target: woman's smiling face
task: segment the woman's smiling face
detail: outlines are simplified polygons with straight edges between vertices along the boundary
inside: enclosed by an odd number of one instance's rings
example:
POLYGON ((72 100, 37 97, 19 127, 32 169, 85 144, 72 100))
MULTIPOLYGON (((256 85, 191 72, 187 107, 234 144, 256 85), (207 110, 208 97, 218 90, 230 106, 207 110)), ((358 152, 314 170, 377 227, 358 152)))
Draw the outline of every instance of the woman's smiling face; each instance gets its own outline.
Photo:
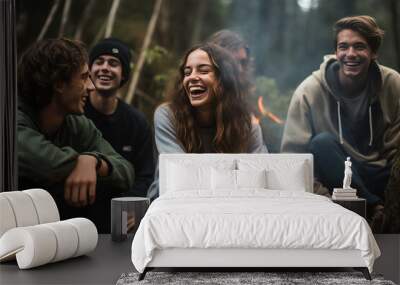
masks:
POLYGON ((190 102, 193 107, 209 107, 213 101, 215 96, 214 91, 216 89, 217 81, 215 72, 215 68, 210 59, 209 55, 204 51, 200 49, 196 49, 189 54, 186 60, 183 70, 183 81, 182 83, 190 102))

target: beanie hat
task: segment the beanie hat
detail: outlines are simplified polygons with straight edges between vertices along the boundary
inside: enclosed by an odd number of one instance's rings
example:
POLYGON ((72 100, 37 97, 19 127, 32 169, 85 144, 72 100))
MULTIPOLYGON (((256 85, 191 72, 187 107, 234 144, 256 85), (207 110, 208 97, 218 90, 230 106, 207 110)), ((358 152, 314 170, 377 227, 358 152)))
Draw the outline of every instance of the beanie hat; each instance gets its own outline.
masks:
POLYGON ((114 56, 120 60, 122 67, 122 74, 121 87, 129 79, 130 69, 131 54, 128 46, 121 41, 115 38, 107 38, 102 40, 95 45, 90 52, 89 57, 89 65, 90 69, 93 64, 94 60, 100 56, 105 54, 114 56))

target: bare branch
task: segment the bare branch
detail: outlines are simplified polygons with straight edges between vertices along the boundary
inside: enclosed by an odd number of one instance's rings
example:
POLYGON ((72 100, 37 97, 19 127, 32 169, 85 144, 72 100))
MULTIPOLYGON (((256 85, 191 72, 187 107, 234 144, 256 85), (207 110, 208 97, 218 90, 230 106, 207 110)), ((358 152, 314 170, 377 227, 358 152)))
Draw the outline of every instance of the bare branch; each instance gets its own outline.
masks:
POLYGON ((194 29, 193 29, 191 41, 192 45, 197 44, 199 41, 201 33, 201 31, 204 25, 203 20, 204 16, 206 11, 207 3, 206 1, 199 1, 198 4, 198 6, 195 12, 194 19, 194 29))
POLYGON ((154 106, 158 104, 158 101, 152 97, 150 95, 139 89, 136 89, 136 91, 137 95, 141 97, 146 101, 151 104, 154 105, 154 106))
POLYGON ((86 6, 82 16, 81 20, 78 25, 77 29, 74 36, 74 39, 79 40, 81 39, 83 30, 87 23, 94 7, 95 1, 96 0, 90 0, 88 4, 86 6))
POLYGON ((115 16, 119 6, 120 2, 120 0, 113 0, 112 6, 110 11, 107 23, 107 27, 106 29, 105 36, 106 38, 111 36, 115 20, 115 16))
POLYGON ((94 39, 89 47, 90 48, 92 47, 103 37, 106 26, 106 22, 103 22, 102 26, 101 26, 96 35, 94 38, 94 39))
POLYGON ((55 0, 52 7, 42 28, 37 38, 37 41, 42 40, 45 35, 54 18, 54 16, 57 10, 60 3, 60 0, 55 0))
POLYGON ((65 34, 64 33, 65 28, 69 15, 70 8, 72 1, 73 0, 65 0, 62 17, 60 27, 58 36, 61 37, 65 34))
POLYGON ((150 20, 141 51, 139 58, 132 76, 132 79, 129 86, 127 95, 125 101, 130 105, 133 100, 136 89, 140 76, 142 68, 143 67, 146 55, 146 52, 151 42, 152 37, 155 29, 158 17, 159 16, 163 0, 157 0, 153 9, 153 12, 150 20))

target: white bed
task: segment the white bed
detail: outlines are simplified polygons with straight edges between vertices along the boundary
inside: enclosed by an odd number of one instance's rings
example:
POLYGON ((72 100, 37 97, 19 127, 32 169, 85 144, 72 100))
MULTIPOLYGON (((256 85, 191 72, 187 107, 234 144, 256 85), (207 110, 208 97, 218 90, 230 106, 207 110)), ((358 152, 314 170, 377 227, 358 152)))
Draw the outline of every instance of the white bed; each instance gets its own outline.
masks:
POLYGON ((348 267, 361 268, 366 278, 370 278, 369 274, 372 270, 374 261, 381 254, 367 223, 362 217, 334 203, 325 197, 312 194, 313 176, 313 163, 312 156, 307 154, 164 154, 160 156, 160 197, 152 203, 141 223, 132 243, 132 262, 143 278, 147 270, 156 267, 329 267, 348 267))

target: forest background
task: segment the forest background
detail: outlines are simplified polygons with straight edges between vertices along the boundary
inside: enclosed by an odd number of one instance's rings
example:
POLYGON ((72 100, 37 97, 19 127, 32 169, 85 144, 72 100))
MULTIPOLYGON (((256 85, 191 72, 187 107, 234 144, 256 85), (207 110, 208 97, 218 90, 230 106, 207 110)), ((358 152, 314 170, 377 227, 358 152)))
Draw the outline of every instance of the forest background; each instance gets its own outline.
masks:
POLYGON ((378 23, 385 31, 385 37, 378 56, 379 63, 400 71, 400 1, 396 0, 146 0, 88 0, 84 1, 72 0, 17 0, 17 43, 19 56, 31 44, 40 38, 52 38, 62 36, 78 39, 84 42, 89 49, 99 40, 107 36, 119 38, 129 45, 134 55, 131 78, 121 91, 120 97, 144 113, 152 125, 154 109, 165 100, 165 94, 176 76, 180 60, 185 51, 193 45, 203 41, 216 31, 222 29, 230 29, 241 34, 250 47, 253 66, 253 73, 256 90, 249 98, 250 105, 263 130, 264 139, 271 152, 279 152, 280 143, 289 102, 295 87, 313 71, 319 68, 324 55, 334 53, 332 25, 340 18, 345 16, 366 14, 375 17, 378 23))

